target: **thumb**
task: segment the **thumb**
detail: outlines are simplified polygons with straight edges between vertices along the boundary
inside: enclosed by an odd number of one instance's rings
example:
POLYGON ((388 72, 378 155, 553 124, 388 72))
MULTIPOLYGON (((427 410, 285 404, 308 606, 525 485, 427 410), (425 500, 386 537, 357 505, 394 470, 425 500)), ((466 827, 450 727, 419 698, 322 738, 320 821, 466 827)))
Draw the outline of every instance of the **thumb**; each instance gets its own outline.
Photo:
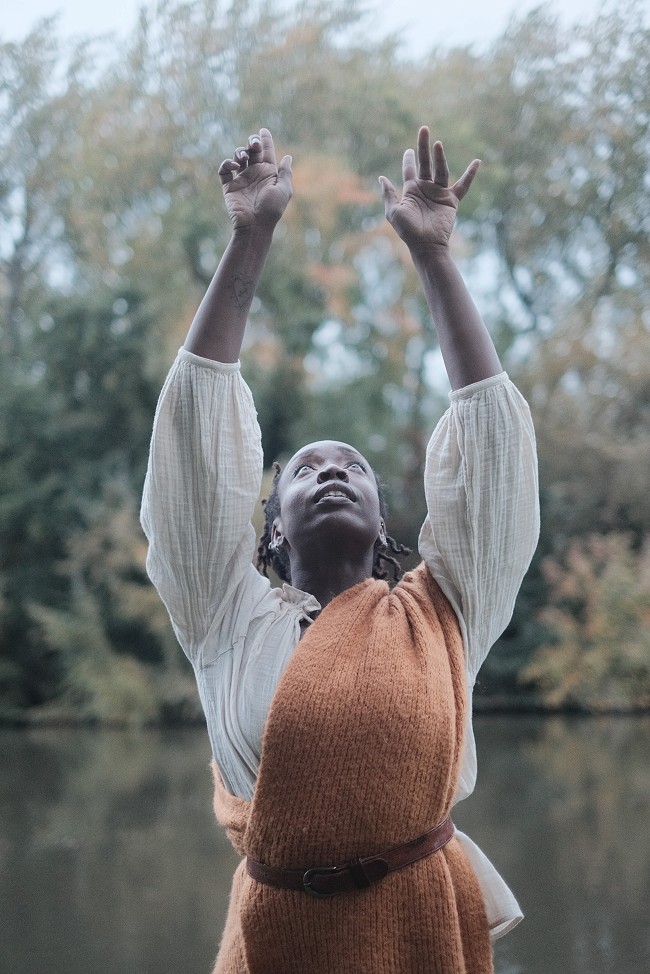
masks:
POLYGON ((292 159, 292 155, 285 155, 281 160, 278 166, 278 170, 277 181, 285 186, 291 195, 291 188, 292 170, 291 172, 292 159))
POLYGON ((385 214, 388 219, 389 215, 398 204, 398 199, 396 191, 390 180, 383 176, 378 177, 382 192, 385 214))

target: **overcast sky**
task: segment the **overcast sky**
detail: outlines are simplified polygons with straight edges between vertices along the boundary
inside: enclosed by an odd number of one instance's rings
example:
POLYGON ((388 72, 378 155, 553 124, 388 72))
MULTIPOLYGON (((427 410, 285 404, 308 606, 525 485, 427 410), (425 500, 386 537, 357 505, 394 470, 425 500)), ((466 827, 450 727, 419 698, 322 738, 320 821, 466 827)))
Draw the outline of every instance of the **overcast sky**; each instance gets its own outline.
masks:
MULTIPOLYGON (((504 29, 514 10, 519 17, 540 4, 537 0, 426 0, 368 0, 368 6, 377 8, 376 24, 379 33, 402 29, 405 48, 415 55, 424 53, 436 45, 471 44, 481 46, 498 36, 504 29)), ((60 12, 60 30, 67 35, 92 34, 110 32, 125 33, 133 27, 142 0, 6 0, 0 21, 0 37, 4 40, 14 40, 24 36, 39 18, 60 12)), ((591 20, 600 8, 600 0, 551 0, 547 5, 567 23, 591 20)), ((642 5, 650 21, 650 0, 642 0, 642 5)))

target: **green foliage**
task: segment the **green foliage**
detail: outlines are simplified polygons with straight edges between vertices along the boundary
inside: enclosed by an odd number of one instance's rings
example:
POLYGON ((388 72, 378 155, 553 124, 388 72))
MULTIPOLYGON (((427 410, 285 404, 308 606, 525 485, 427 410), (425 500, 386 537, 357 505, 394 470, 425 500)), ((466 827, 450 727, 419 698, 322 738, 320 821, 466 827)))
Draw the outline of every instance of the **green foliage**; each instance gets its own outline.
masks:
POLYGON ((595 711, 645 709, 650 708, 650 545, 636 551, 629 536, 611 534, 606 536, 592 536, 573 541, 561 563, 548 558, 543 565, 550 592, 549 603, 541 614, 541 620, 550 631, 551 640, 540 647, 521 674, 521 681, 536 686, 546 707, 595 711))
POLYGON ((157 714, 157 704, 152 680, 142 665, 132 658, 119 656, 113 653, 105 635, 99 607, 91 596, 76 598, 70 613, 35 605, 32 610, 34 621, 40 626, 46 643, 61 654, 66 662, 64 682, 57 701, 64 714, 68 711, 84 720, 141 724, 152 720, 157 714))
MULTIPOLYGON (((253 307, 242 358, 257 404, 267 459, 282 458, 306 440, 331 435, 351 441, 367 454, 388 486, 391 534, 413 547, 422 517, 421 465, 429 432, 446 405, 436 338, 409 259, 383 218, 377 175, 399 182, 401 153, 423 121, 444 139, 455 175, 477 154, 484 166, 463 207, 454 246, 507 367, 531 402, 538 434, 542 482, 543 532, 538 556, 524 584, 512 623, 480 674, 485 693, 529 696, 558 670, 540 609, 557 598, 540 566, 547 555, 560 565, 571 539, 628 532, 640 551, 649 527, 650 407, 648 209, 650 43, 640 3, 608 3, 593 21, 567 30, 543 8, 514 21, 489 52, 435 50, 415 64, 402 57, 393 40, 371 40, 366 29, 372 17, 357 0, 285 4, 205 0, 146 7, 125 46, 90 39, 73 47, 58 39, 53 21, 39 23, 23 42, 0 47, 0 716, 60 707, 90 719, 140 721, 196 715, 196 698, 163 609, 147 583, 137 513, 156 395, 230 234, 216 171, 220 161, 264 123, 272 129, 280 152, 293 153, 295 195, 281 226, 253 307)), ((606 549, 616 575, 625 575, 620 549, 606 549)), ((576 611, 575 620, 574 646, 582 646, 584 619, 576 611)), ((609 701, 605 677, 595 684, 609 701)))
POLYGON ((0 566, 4 579, 1 656, 4 671, 13 675, 11 696, 35 705, 56 699, 67 679, 70 661, 65 650, 64 621, 77 642, 93 629, 99 649, 108 640, 119 649, 118 632, 131 631, 130 652, 144 653, 147 642, 156 644, 159 657, 163 627, 144 617, 143 607, 150 595, 143 568, 144 548, 137 522, 137 509, 158 385, 145 380, 142 359, 147 336, 145 319, 138 315, 136 299, 112 301, 112 306, 93 309, 67 300, 53 301, 30 337, 31 363, 24 354, 17 368, 3 372, 0 432, 0 460, 4 472, 0 484, 0 566), (91 604, 101 606, 97 616, 89 613, 87 600, 79 601, 79 589, 88 590, 91 604), (137 619, 127 610, 130 603, 138 604, 142 618, 137 619), (77 630, 74 616, 79 611, 83 617, 77 630), (134 586, 142 595, 130 594, 134 586))

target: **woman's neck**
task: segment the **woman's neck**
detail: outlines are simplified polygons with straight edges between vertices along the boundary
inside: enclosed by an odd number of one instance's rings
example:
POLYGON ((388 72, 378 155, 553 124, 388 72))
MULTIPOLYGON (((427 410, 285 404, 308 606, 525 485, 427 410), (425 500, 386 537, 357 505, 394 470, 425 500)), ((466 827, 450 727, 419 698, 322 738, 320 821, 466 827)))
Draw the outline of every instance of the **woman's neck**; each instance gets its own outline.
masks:
POLYGON ((291 584, 295 587, 312 595, 324 607, 342 592, 372 577, 372 569, 373 561, 372 556, 362 563, 345 564, 337 563, 329 566, 322 563, 311 565, 291 560, 291 584))

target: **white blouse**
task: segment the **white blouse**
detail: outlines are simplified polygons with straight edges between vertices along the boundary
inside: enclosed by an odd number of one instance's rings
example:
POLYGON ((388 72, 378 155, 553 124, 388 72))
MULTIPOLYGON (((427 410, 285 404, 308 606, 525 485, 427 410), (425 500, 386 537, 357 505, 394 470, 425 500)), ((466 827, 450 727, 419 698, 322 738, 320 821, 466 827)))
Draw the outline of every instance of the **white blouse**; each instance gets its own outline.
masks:
MULTIPOLYGON (((157 408, 141 512, 142 525, 149 541, 147 570, 169 612, 176 636, 193 666, 215 760, 227 789, 237 796, 252 798, 259 764, 263 731, 276 686, 298 643, 301 622, 321 606, 312 596, 286 584, 276 590, 251 564, 257 542, 251 519, 260 494, 263 463, 260 433, 251 393, 241 376, 239 363, 221 364, 181 349, 164 385, 157 408)), ((538 541, 539 517, 535 437, 528 406, 505 372, 451 393, 451 405, 434 430, 427 449, 425 487, 428 515, 419 535, 419 552, 456 611, 465 649, 469 697, 482 661, 511 618, 516 596, 538 541)), ((516 900, 487 858, 465 834, 456 832, 482 884, 493 939, 508 932, 523 917, 516 900)), ((472 793, 476 778, 476 754, 470 706, 465 748, 455 803, 472 793)))

